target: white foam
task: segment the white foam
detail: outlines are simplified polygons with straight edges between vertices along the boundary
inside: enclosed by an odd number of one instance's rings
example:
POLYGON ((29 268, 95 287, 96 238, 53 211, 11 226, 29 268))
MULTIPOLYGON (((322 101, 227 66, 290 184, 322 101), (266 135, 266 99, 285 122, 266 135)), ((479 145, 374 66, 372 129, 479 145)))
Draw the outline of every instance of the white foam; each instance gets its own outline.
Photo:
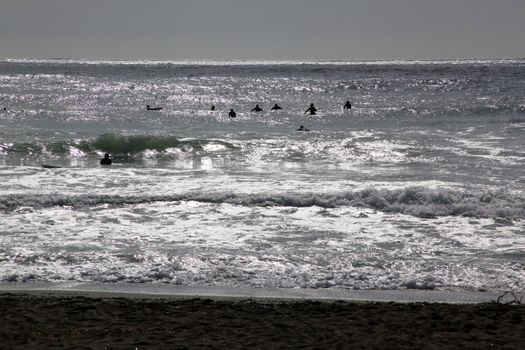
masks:
POLYGON ((116 205, 137 204, 155 202, 194 201, 205 203, 225 203, 250 207, 255 206, 274 206, 307 207, 317 206, 322 208, 351 207, 371 208, 385 212, 400 213, 422 217, 453 216, 486 217, 513 219, 525 218, 525 198, 514 194, 490 192, 478 193, 472 193, 447 189, 415 187, 396 189, 367 188, 360 191, 339 193, 319 193, 315 192, 297 193, 261 193, 255 192, 247 193, 225 192, 190 192, 174 194, 137 196, 103 195, 63 195, 56 193, 0 196, 0 209, 9 210, 21 207, 30 207, 39 208, 44 207, 67 206, 85 208, 102 204, 116 205))

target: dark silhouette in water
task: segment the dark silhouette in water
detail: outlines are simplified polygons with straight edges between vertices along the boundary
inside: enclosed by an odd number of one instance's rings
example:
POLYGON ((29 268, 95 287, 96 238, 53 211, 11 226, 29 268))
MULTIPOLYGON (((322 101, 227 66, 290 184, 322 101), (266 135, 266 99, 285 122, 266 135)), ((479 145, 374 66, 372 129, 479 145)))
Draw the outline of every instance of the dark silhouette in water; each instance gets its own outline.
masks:
POLYGON ((104 158, 101 159, 100 162, 101 165, 110 165, 112 164, 112 160, 110 159, 110 155, 107 153, 105 153, 104 158))
POLYGON ((344 104, 343 109, 351 109, 352 107, 351 103, 348 101, 346 101, 345 106, 344 104))
POLYGON ((156 111, 162 110, 164 108, 160 107, 152 107, 149 105, 145 106, 147 107, 147 110, 156 111))
POLYGON ((280 110, 283 108, 277 105, 279 104, 276 104, 270 109, 273 110, 280 110))
POLYGON ((231 109, 228 115, 229 115, 230 118, 236 118, 236 114, 233 109, 231 109))
POLYGON ((259 107, 259 106, 257 103, 256 106, 250 111, 255 112, 259 112, 263 111, 263 109, 259 107))
POLYGON ((213 111, 215 111, 215 107, 216 106, 212 105, 210 110, 213 111))
POLYGON ((316 115, 316 113, 317 109, 315 108, 313 103, 311 103, 310 107, 303 113, 305 114, 309 112, 310 115, 316 115))
POLYGON ((295 131, 310 131, 310 130, 306 128, 302 125, 300 125, 300 127, 295 131))

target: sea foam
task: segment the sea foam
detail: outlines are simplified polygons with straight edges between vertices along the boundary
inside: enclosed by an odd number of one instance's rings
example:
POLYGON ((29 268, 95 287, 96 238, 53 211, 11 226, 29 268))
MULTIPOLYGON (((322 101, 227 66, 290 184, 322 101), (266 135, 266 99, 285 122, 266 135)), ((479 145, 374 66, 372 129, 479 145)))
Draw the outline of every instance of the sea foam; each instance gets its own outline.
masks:
POLYGON ((441 216, 460 216, 486 218, 525 219, 525 197, 521 195, 511 195, 503 193, 489 192, 475 194, 464 191, 459 191, 448 189, 432 189, 421 187, 409 187, 401 189, 382 189, 370 188, 359 191, 353 191, 341 193, 247 193, 223 192, 196 192, 168 195, 122 196, 96 195, 63 195, 55 193, 32 195, 9 195, 0 197, 0 208, 4 211, 11 211, 21 207, 40 208, 59 206, 65 206, 77 208, 86 208, 105 204, 110 205, 130 205, 154 202, 194 201, 199 202, 220 204, 224 203, 242 206, 263 206, 306 207, 317 206, 323 208, 332 208, 348 206, 369 208, 388 213, 398 213, 420 217, 431 218, 441 216))

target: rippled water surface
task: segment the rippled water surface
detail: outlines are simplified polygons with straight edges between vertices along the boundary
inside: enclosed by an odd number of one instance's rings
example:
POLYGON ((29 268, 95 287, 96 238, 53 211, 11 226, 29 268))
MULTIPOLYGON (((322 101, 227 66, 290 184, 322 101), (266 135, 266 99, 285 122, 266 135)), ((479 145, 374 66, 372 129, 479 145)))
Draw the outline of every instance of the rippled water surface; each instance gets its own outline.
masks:
POLYGON ((0 109, 0 151, 0 282, 48 282, 161 283, 198 286, 376 289, 508 290, 525 291, 525 149, 525 60, 476 61, 312 62, 122 62, 0 59, 0 109), (101 167, 98 160, 106 151, 113 155, 112 167, 101 167), (318 115, 303 114, 311 102, 318 108, 318 115), (161 111, 146 111, 146 104, 164 107, 161 111), (352 101, 352 110, 341 109, 346 100, 352 101), (259 113, 250 112, 257 103, 265 110, 259 113), (227 117, 231 107, 237 112, 237 119, 227 117), (269 111, 276 102, 284 108, 280 111, 269 111), (310 132, 296 132, 300 124, 310 132))

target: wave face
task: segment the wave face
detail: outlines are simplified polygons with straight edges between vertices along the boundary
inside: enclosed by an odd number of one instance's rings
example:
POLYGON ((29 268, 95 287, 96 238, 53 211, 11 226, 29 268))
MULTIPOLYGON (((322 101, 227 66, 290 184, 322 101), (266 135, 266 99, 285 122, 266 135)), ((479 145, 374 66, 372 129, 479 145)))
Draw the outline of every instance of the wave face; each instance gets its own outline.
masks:
POLYGON ((101 152, 106 152, 115 155, 136 155, 146 151, 154 151, 165 153, 171 149, 175 149, 189 153, 194 153, 205 150, 206 146, 218 146, 219 148, 230 149, 235 148, 231 143, 218 140, 194 140, 188 139, 182 140, 178 138, 168 136, 134 135, 128 136, 118 135, 111 133, 106 133, 91 141, 85 141, 69 140, 47 143, 17 143, 0 145, 0 154, 16 154, 20 156, 35 155, 35 156, 46 155, 66 156, 71 155, 82 156, 88 154, 97 154, 101 152))
POLYGON ((525 197, 491 192, 476 194, 445 189, 430 189, 419 187, 411 187, 404 189, 393 190, 385 189, 367 189, 360 191, 331 194, 307 193, 270 194, 214 193, 215 192, 151 196, 118 196, 94 195, 66 196, 58 194, 11 196, 0 196, 0 209, 7 210, 13 210, 21 207, 40 208, 63 206, 78 208, 92 207, 102 205, 132 205, 157 202, 194 201, 203 203, 228 204, 246 207, 259 206, 265 207, 272 206, 280 206, 298 208, 306 207, 335 208, 348 206, 373 209, 388 213, 397 213, 426 218, 432 218, 440 216, 460 216, 484 218, 525 219, 525 197))
POLYGON ((130 154, 142 152, 146 150, 165 151, 170 148, 174 148, 194 150, 203 150, 204 146, 213 143, 222 145, 228 148, 233 148, 233 145, 222 141, 206 140, 180 140, 174 137, 148 136, 120 136, 110 133, 101 136, 91 143, 85 143, 81 145, 81 150, 82 148, 99 150, 116 154, 130 154))

